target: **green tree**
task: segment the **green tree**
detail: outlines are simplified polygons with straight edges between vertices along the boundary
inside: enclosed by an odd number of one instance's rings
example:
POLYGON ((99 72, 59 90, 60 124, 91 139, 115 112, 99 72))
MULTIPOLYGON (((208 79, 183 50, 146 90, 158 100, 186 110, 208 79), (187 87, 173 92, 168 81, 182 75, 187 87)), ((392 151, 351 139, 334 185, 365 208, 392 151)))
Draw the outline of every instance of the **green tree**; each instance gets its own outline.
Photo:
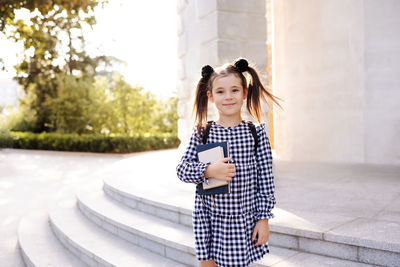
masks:
POLYGON ((25 8, 31 12, 38 10, 42 14, 46 14, 52 11, 53 9, 58 8, 65 10, 69 12, 77 12, 81 11, 85 13, 88 13, 94 10, 94 8, 100 4, 103 4, 107 1, 91 0, 54 0, 50 1, 46 0, 0 0, 0 31, 4 31, 4 29, 7 25, 12 24, 15 18, 15 11, 25 8))
POLYGON ((48 121, 50 122, 45 126, 48 128, 55 131, 65 133, 78 133, 80 134, 86 132, 86 128, 88 127, 87 120, 89 113, 89 107, 91 103, 89 92, 93 89, 92 80, 86 77, 77 77, 70 74, 58 73, 56 75, 54 85, 57 89, 58 94, 56 98, 48 96, 47 97, 43 104, 43 108, 49 112, 48 121))
POLYGON ((133 87, 128 83, 124 79, 120 74, 114 74, 111 86, 111 91, 113 95, 113 104, 115 108, 117 123, 115 127, 112 132, 130 135, 137 133, 149 132, 151 128, 152 123, 151 119, 156 101, 155 97, 150 92, 143 92, 144 87, 133 87))
MULTIPOLYGON (((44 102, 43 106, 49 113, 49 122, 47 126, 51 131, 63 133, 83 133, 129 135, 148 133, 168 133, 177 134, 177 98, 157 99, 155 95, 144 91, 142 87, 131 87, 120 74, 114 73, 111 77, 97 76, 94 83, 89 79, 59 72, 54 79, 54 84, 58 89, 58 94, 56 98, 48 97, 44 102)), ((35 111, 25 108, 31 105, 27 103, 2 120, 0 128, 21 131, 30 130, 28 122, 36 119, 35 111)), ((35 101, 34 89, 35 83, 28 88, 29 97, 24 98, 23 101, 35 101)))
POLYGON ((177 125, 178 117, 177 109, 178 97, 171 97, 166 100, 159 100, 155 111, 153 117, 153 127, 152 132, 162 132, 176 134, 178 133, 178 129, 177 125))
POLYGON ((36 132, 55 130, 53 115, 48 103, 53 99, 57 99, 63 85, 60 84, 60 73, 67 73, 87 82, 94 81, 97 66, 102 62, 108 63, 108 58, 104 56, 92 57, 85 52, 85 42, 82 31, 84 27, 90 27, 96 22, 93 11, 95 6, 105 1, 57 1, 5 1, 0 10, 2 27, 7 25, 8 29, 6 32, 8 37, 22 43, 25 51, 23 61, 16 66, 17 74, 15 78, 22 87, 25 93, 25 97, 20 103, 35 114, 35 118, 30 128, 36 132), (31 11, 30 21, 15 18, 15 9, 26 8, 31 11))
POLYGON ((87 133, 95 133, 108 134, 112 133, 114 127, 118 122, 117 113, 115 112, 115 108, 112 101, 113 97, 110 90, 110 84, 106 77, 97 77, 94 84, 89 92, 90 105, 88 107, 88 114, 87 121, 88 123, 86 129, 87 133))
MULTIPOLYGON (((120 74, 114 74, 108 78, 97 76, 100 65, 106 68, 110 65, 111 59, 105 56, 91 57, 85 52, 85 40, 82 32, 85 27, 90 27, 95 24, 94 9, 97 5, 102 5, 107 1, 81 0, 38 0, 34 1, 18 0, 0 0, 0 31, 8 37, 23 44, 24 52, 24 57, 21 63, 16 66, 17 74, 15 78, 23 88, 24 96, 21 100, 19 110, 12 113, 6 123, 2 123, 1 128, 7 127, 11 129, 36 132, 51 131, 77 133, 123 134, 128 135, 155 131, 160 132, 176 132, 176 99, 170 99, 166 102, 159 100, 152 94, 144 91, 142 87, 131 87, 120 74), (16 10, 26 8, 31 12, 29 21, 16 19, 16 10)), ((3 61, 0 57, 0 68, 3 61)))

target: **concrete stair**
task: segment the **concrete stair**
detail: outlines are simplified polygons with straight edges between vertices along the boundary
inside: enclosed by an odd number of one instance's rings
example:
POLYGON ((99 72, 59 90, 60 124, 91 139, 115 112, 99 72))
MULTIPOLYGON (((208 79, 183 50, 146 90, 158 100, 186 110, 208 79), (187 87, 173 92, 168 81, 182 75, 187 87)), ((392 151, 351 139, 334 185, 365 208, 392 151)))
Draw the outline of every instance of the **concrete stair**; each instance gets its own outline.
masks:
MULTIPOLYGON (((194 194, 193 187, 170 178, 159 182, 156 188, 152 181, 146 180, 139 184, 123 175, 110 175, 101 182, 92 183, 77 191, 75 196, 61 200, 48 211, 32 212, 21 221, 18 233, 19 244, 24 262, 28 266, 180 266, 199 266, 195 255, 194 240, 192 229, 192 210, 194 194)), ((269 243, 271 253, 251 266, 274 266, 279 267, 292 266, 399 266, 399 255, 396 244, 359 239, 333 233, 332 231, 320 231, 286 226, 275 219, 270 221, 271 238, 269 243)), ((292 225, 301 225, 300 218, 290 217, 292 225)), ((285 212, 275 208, 275 214, 278 218, 283 216, 285 212)))
MULTIPOLYGON (((22 255, 26 266, 162 266, 199 266, 195 255, 194 240, 191 227, 189 223, 189 211, 185 209, 133 195, 127 192, 120 191, 111 185, 108 179, 104 185, 98 183, 92 184, 85 189, 77 192, 75 197, 63 199, 50 208, 50 212, 40 211, 34 211, 26 216, 20 223, 18 235, 22 255)), ((271 246, 272 253, 260 261, 250 266, 270 266, 370 266, 351 261, 271 246)))
MULTIPOLYGON (((270 228, 271 234, 269 245, 275 248, 289 249, 314 255, 326 256, 340 260, 344 260, 349 265, 365 264, 381 266, 398 266, 400 258, 396 245, 391 243, 379 242, 372 240, 364 240, 352 237, 335 234, 331 231, 325 232, 318 232, 300 228, 286 227, 281 225, 273 220, 271 220, 270 228)), ((106 195, 123 205, 171 222, 176 224, 177 229, 179 224, 191 228, 191 218, 192 210, 188 209, 188 204, 183 200, 188 198, 188 192, 182 194, 182 191, 172 192, 167 190, 169 194, 183 195, 182 197, 166 198, 161 195, 157 196, 157 189, 152 192, 148 191, 139 190, 131 183, 127 179, 116 177, 104 179, 104 191, 106 195)), ((192 238, 188 236, 187 244, 193 244, 192 238)), ((262 260, 258 264, 265 266, 270 266, 262 260)), ((276 210, 275 213, 278 217, 282 211, 276 210)))
POLYGON ((77 208, 75 200, 59 204, 58 206, 50 211, 50 223, 55 234, 62 244, 78 258, 89 266, 167 266, 184 266, 174 261, 166 259, 158 255, 124 240, 118 236, 110 233, 90 222, 77 208))
MULTIPOLYGON (((77 197, 80 209, 90 220, 111 232, 119 235, 124 239, 137 244, 169 259, 176 260, 189 266, 198 266, 198 262, 195 256, 194 240, 191 225, 187 225, 188 219, 182 219, 187 217, 189 212, 182 208, 175 207, 131 195, 132 199, 128 197, 129 193, 125 192, 121 195, 109 183, 105 183, 104 189, 107 193, 100 191, 93 192, 89 194, 85 193, 79 193, 77 197)), ((298 266, 302 266, 301 262, 310 266, 347 266, 351 265, 356 266, 365 266, 361 264, 344 260, 314 255, 307 253, 300 253, 293 250, 282 248, 272 248, 275 252, 271 258, 267 257, 259 262, 253 264, 252 266, 284 266, 288 263, 284 261, 290 257, 298 266)))
MULTIPOLYGON (((165 257, 152 247, 153 243, 147 238, 136 237, 120 228, 114 231, 105 224, 99 225, 93 222, 93 215, 90 221, 81 210, 82 205, 80 200, 85 199, 85 203, 89 202, 90 197, 80 198, 73 196, 66 199, 62 199, 48 210, 34 210, 23 218, 20 222, 18 230, 18 241, 21 252, 21 256, 26 266, 47 266, 64 267, 103 266, 149 266, 189 266, 165 257)), ((86 187, 87 195, 91 191, 99 188, 98 183, 92 184, 86 187)), ((102 193, 98 189, 97 194, 102 193)), ((123 210, 128 208, 121 206, 123 210)))
POLYGON ((89 220, 110 232, 125 240, 149 250, 168 259, 175 260, 183 264, 194 266, 198 263, 195 256, 194 241, 191 227, 166 220, 159 216, 146 213, 142 211, 130 208, 117 202, 106 196, 102 190, 97 190, 90 193, 79 193, 77 196, 79 209, 89 220))
POLYGON ((53 233, 49 223, 47 210, 35 210, 24 217, 21 221, 18 229, 19 245, 21 249, 22 256, 26 266, 30 267, 37 266, 52 266, 75 267, 82 267, 87 266, 70 252, 66 250, 53 233))

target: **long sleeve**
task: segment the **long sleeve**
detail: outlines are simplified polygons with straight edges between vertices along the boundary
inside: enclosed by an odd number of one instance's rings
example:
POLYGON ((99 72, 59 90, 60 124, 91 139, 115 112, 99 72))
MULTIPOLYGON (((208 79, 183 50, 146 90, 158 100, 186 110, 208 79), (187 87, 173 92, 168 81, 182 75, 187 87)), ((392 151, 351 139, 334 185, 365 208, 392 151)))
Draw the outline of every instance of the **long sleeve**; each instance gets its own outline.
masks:
POLYGON ((257 194, 256 198, 257 203, 256 205, 257 219, 266 219, 275 218, 271 211, 275 207, 276 202, 274 194, 275 190, 274 181, 272 161, 272 155, 270 143, 263 126, 257 127, 258 144, 256 153, 257 167, 257 194))
POLYGON ((193 183, 198 184, 206 181, 207 180, 204 175, 205 170, 210 163, 203 163, 198 161, 196 155, 196 146, 200 144, 200 140, 196 127, 193 132, 188 145, 184 154, 176 168, 178 178, 182 181, 188 183, 193 183))

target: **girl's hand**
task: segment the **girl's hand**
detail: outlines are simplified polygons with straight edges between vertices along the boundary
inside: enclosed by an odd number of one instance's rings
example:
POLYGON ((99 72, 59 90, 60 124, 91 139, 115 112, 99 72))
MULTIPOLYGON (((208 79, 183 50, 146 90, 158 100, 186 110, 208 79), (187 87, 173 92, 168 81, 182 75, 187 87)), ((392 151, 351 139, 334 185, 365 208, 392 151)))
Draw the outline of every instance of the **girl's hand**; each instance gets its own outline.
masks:
POLYGON ((252 241, 254 242, 257 236, 257 242, 253 245, 258 246, 265 244, 269 239, 269 228, 268 219, 262 219, 258 221, 254 229, 254 231, 252 237, 252 241))
POLYGON ((228 157, 211 164, 207 167, 204 173, 206 178, 214 178, 220 180, 227 181, 231 181, 235 174, 235 166, 236 165, 227 163, 231 158, 232 157, 228 157))

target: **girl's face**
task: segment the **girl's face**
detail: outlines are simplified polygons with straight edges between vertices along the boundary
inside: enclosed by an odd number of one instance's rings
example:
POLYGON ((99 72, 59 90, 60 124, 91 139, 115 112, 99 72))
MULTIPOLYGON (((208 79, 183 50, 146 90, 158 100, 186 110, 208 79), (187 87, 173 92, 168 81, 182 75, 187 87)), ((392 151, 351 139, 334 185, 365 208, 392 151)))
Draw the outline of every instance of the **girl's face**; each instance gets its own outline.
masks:
POLYGON ((227 116, 240 116, 241 110, 244 100, 247 96, 247 91, 242 86, 240 78, 233 74, 230 74, 226 76, 218 77, 213 81, 212 88, 212 92, 208 91, 207 94, 210 101, 215 104, 218 110, 220 115, 227 116))

